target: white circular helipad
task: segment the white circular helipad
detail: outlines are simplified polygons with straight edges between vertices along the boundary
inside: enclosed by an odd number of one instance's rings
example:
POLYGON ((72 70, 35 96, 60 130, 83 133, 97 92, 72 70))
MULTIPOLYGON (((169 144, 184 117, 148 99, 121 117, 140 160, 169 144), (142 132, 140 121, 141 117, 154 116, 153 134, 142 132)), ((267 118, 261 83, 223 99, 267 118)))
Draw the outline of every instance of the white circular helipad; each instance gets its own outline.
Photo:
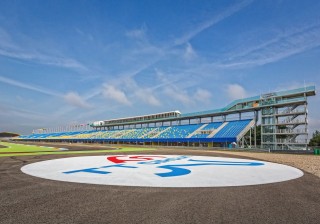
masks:
POLYGON ((214 187, 255 185, 286 181, 303 176, 303 172, 298 169, 289 166, 273 163, 261 161, 231 158, 200 156, 164 155, 114 155, 112 156, 89 156, 58 159, 39 162, 27 165, 21 168, 22 172, 34 176, 53 180, 82 183, 106 185, 136 186, 153 187, 214 187))

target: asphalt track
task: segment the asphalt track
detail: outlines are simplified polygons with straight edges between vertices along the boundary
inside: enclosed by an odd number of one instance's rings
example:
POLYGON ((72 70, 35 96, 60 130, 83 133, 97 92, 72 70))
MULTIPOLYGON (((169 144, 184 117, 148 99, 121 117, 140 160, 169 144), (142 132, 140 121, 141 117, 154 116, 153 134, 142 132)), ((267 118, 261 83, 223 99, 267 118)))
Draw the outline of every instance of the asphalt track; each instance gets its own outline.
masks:
MULTIPOLYGON (((51 155, 8 157, 0 157, 0 223, 117 223, 256 223, 319 223, 320 217, 320 178, 305 172, 303 177, 293 180, 277 183, 261 185, 240 187, 194 188, 159 188, 139 187, 107 186, 64 182, 42 179, 24 174, 19 170, 23 165, 49 159, 82 156, 74 155, 51 155)), ((165 149, 160 150, 126 153, 121 154, 129 154, 200 155, 225 157, 224 154, 201 150, 165 149)), ((109 154, 120 154, 119 152, 113 153, 111 149, 109 154)), ((100 153, 101 156, 107 153, 100 153)))

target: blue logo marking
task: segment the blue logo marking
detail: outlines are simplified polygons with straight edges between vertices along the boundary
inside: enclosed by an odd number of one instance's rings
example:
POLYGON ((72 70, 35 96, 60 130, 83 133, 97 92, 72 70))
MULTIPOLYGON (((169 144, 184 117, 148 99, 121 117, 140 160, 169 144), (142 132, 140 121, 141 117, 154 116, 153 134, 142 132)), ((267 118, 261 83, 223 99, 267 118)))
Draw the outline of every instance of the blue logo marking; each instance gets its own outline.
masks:
POLYGON ((80 170, 75 170, 64 172, 62 173, 69 174, 83 172, 98 174, 108 174, 112 172, 107 171, 102 171, 98 169, 101 169, 114 167, 127 168, 139 168, 134 166, 129 166, 122 164, 115 164, 117 165, 101 166, 103 167, 93 168, 82 169, 80 170))
POLYGON ((220 161, 200 160, 196 160, 190 159, 187 161, 195 162, 199 162, 201 163, 189 164, 181 164, 169 165, 159 166, 156 168, 162 168, 171 170, 170 172, 164 173, 154 173, 157 175, 161 177, 169 177, 186 175, 192 172, 191 171, 191 170, 184 168, 180 168, 183 167, 202 166, 209 166, 207 165, 216 166, 220 165, 225 166, 259 166, 264 165, 264 163, 258 162, 240 162, 220 161))
MULTIPOLYGON (((181 164, 165 165, 157 166, 156 168, 164 169, 169 170, 168 172, 156 173, 154 174, 160 177, 174 177, 186 175, 190 174, 191 170, 185 167, 208 166, 261 166, 265 164, 261 162, 244 162, 228 161, 206 160, 200 160, 188 159, 187 161, 192 163, 181 164)), ((109 171, 106 171, 106 169, 111 168, 130 168, 128 169, 136 168, 140 168, 135 166, 130 166, 123 164, 116 164, 113 165, 98 167, 75 170, 63 172, 65 174, 70 174, 82 172, 90 173, 95 174, 104 174, 102 175, 113 173, 109 171)), ((158 165, 162 163, 165 163, 177 160, 180 160, 188 158, 187 156, 181 156, 174 158, 167 158, 163 160, 159 160, 144 162, 139 162, 136 164, 143 165, 158 165)))

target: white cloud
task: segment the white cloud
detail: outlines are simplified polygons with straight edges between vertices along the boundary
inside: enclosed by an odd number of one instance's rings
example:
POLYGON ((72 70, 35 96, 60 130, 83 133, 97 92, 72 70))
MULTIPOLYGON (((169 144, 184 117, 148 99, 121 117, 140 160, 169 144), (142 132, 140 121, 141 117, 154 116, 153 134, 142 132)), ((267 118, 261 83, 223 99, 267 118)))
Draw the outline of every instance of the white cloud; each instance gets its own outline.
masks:
POLYGON ((11 50, 0 49, 0 55, 21 60, 25 60, 30 61, 34 63, 36 63, 55 66, 57 67, 61 67, 74 69, 81 70, 86 70, 86 67, 77 61, 73 59, 61 57, 56 57, 45 55, 35 52, 28 52, 23 50, 19 50, 15 51, 11 50))
MULTIPOLYGON (((29 61, 33 63, 43 64, 48 65, 73 69, 83 71, 88 69, 85 66, 76 60, 71 58, 54 56, 49 54, 40 53, 37 49, 37 44, 35 43, 28 44, 33 46, 33 48, 29 50, 26 46, 29 45, 25 43, 29 41, 28 39, 18 42, 14 41, 9 33, 4 30, 5 29, 0 28, 0 55, 3 56, 21 60, 29 61)), ((22 35, 15 35, 18 36, 24 36, 22 35)), ((48 50, 48 48, 45 49, 48 50)))
POLYGON ((233 5, 225 10, 223 12, 204 22, 197 27, 193 28, 189 33, 187 33, 178 39, 175 40, 175 45, 180 45, 185 43, 189 41, 199 34, 200 33, 214 25, 220 22, 236 13, 244 8, 253 2, 252 0, 247 0, 234 5, 233 5))
POLYGON ((193 103, 187 92, 183 90, 175 89, 171 87, 167 87, 164 89, 164 93, 171 99, 173 99, 182 103, 185 105, 189 105, 193 103))
POLYGON ((186 46, 185 52, 183 58, 184 56, 184 59, 188 61, 195 58, 196 56, 197 58, 197 55, 195 51, 190 43, 187 43, 186 46))
POLYGON ((138 89, 135 94, 136 94, 136 96, 144 102, 150 105, 155 106, 160 106, 161 104, 161 103, 153 94, 152 90, 148 89, 138 89))
POLYGON ((131 105, 131 103, 128 99, 126 95, 123 91, 112 85, 108 84, 104 84, 103 87, 102 91, 102 95, 107 99, 110 99, 125 105, 131 105))
POLYGON ((211 94, 208 90, 204 89, 197 89, 196 93, 195 91, 194 99, 200 102, 207 103, 209 103, 211 98, 211 94))
POLYGON ((254 46, 244 46, 248 49, 241 52, 230 52, 229 54, 233 56, 224 62, 216 65, 217 67, 224 68, 242 68, 262 65, 275 62, 280 60, 320 46, 320 41, 319 37, 320 33, 320 24, 314 25, 307 25, 298 29, 294 29, 293 31, 287 31, 286 33, 282 33, 278 36, 270 40, 266 40, 265 43, 254 46))
POLYGON ((247 93, 246 91, 241 85, 237 84, 229 84, 226 89, 228 96, 231 100, 234 100, 247 97, 247 93))
POLYGON ((197 89, 195 93, 193 94, 187 91, 189 89, 193 88, 196 84, 196 80, 188 78, 187 78, 185 73, 181 74, 166 74, 158 69, 155 69, 156 74, 160 84, 155 87, 156 88, 161 88, 163 89, 163 93, 168 97, 169 97, 170 101, 174 100, 180 102, 185 105, 191 105, 198 101, 204 102, 204 101, 209 99, 211 95, 207 90, 201 89, 197 89))
POLYGON ((128 92, 129 92, 134 96, 143 102, 149 105, 154 106, 160 106, 161 104, 161 102, 157 99, 155 95, 154 96, 155 89, 154 87, 148 88, 143 87, 138 85, 136 81, 132 78, 128 77, 122 81, 122 83, 128 92))
POLYGON ((12 41, 10 36, 7 31, 3 29, 0 26, 0 47, 3 48, 7 48, 16 49, 16 47, 14 43, 12 41))
POLYGON ((84 100, 78 93, 74 92, 70 92, 65 95, 64 96, 64 100, 69 104, 76 107, 84 108, 88 109, 86 108, 91 108, 91 105, 84 100))
POLYGON ((133 29, 135 30, 128 31, 126 34, 126 36, 137 39, 143 39, 145 36, 145 31, 142 29, 133 29))
POLYGON ((31 90, 37 92, 42 93, 47 95, 60 97, 61 95, 58 93, 54 92, 50 90, 39 87, 24 83, 11 79, 8 78, 3 76, 0 76, 0 82, 1 82, 14 86, 19 87, 25 89, 31 90))
POLYGON ((209 103, 211 99, 211 94, 208 90, 200 88, 197 89, 193 94, 183 89, 174 88, 176 87, 174 86, 168 86, 164 88, 164 93, 171 99, 178 101, 185 105, 194 105, 198 102, 203 103, 209 103))
POLYGON ((146 38, 146 35, 147 29, 145 25, 142 26, 142 27, 138 29, 134 29, 126 32, 126 36, 132 38, 140 40, 142 40, 146 38))
POLYGON ((4 105, 0 105, 0 121, 1 125, 7 122, 8 123, 22 119, 24 119, 24 121, 28 121, 32 120, 36 121, 43 120, 47 119, 47 116, 39 113, 33 110, 28 110, 21 108, 21 106, 15 107, 17 106, 11 106, 10 103, 8 103, 4 105))

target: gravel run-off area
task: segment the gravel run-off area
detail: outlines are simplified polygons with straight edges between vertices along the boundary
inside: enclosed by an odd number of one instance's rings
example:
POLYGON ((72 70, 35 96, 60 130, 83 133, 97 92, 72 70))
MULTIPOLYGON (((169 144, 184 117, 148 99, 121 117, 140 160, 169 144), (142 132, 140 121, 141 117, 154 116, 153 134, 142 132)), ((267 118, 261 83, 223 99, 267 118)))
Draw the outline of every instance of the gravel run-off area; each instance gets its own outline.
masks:
POLYGON ((223 151, 219 151, 219 153, 249 157, 261 160, 278 163, 287 165, 295 167, 320 177, 320 156, 318 155, 306 155, 290 154, 268 153, 246 152, 237 152, 223 151))

